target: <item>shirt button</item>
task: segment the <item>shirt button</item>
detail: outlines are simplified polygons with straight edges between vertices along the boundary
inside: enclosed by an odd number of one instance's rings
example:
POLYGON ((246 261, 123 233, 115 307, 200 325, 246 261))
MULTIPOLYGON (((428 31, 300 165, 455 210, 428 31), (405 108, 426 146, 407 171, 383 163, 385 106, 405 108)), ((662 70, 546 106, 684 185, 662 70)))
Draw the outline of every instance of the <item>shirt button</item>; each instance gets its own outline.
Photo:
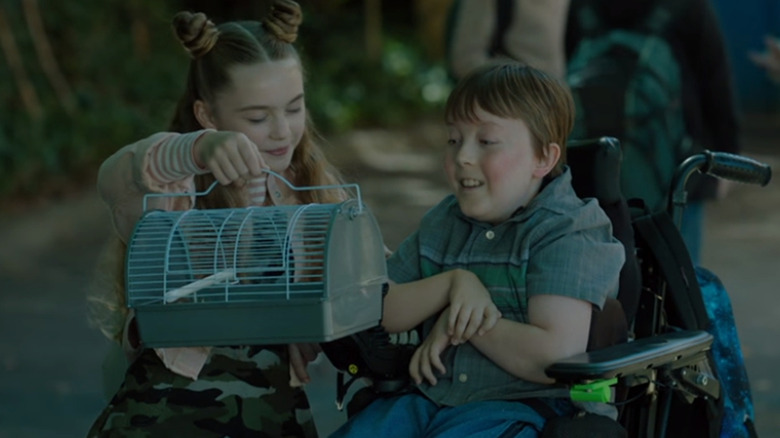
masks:
POLYGON ((462 383, 466 383, 468 379, 468 377, 466 373, 462 373, 458 376, 458 380, 462 383))
POLYGON ((495 234, 492 230, 488 230, 485 235, 488 240, 492 240, 495 236, 495 234))

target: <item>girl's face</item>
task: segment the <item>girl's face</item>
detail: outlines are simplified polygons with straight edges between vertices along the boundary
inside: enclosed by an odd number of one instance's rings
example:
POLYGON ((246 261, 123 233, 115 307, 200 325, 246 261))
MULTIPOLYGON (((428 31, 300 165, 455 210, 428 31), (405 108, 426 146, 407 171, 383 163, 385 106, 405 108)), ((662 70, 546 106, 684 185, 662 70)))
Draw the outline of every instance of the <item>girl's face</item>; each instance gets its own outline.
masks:
POLYGON ((298 61, 292 58, 276 61, 259 63, 251 65, 236 65, 230 69, 231 86, 216 96, 212 117, 214 129, 241 132, 257 145, 263 159, 272 170, 278 173, 284 173, 289 166, 295 149, 301 140, 304 131, 306 117, 302 73, 298 61))
POLYGON ((542 179, 552 168, 557 158, 553 145, 547 146, 544 156, 538 157, 533 144, 533 137, 527 126, 522 120, 501 118, 476 107, 477 122, 458 121, 448 125, 449 137, 445 165, 446 174, 463 213, 474 219, 493 224, 497 224, 509 218, 519 208, 528 204, 540 188, 542 179))

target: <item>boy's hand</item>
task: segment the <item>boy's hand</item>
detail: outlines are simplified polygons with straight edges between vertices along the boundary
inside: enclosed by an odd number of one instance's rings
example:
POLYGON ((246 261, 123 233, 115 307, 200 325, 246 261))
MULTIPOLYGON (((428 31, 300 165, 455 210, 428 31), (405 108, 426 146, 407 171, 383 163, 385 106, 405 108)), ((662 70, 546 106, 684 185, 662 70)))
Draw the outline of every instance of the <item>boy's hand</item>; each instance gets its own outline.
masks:
POLYGON ((447 333, 452 339, 452 344, 456 345, 467 341, 475 334, 481 335, 493 328, 501 317, 501 313, 493 302, 489 292, 476 275, 468 271, 458 270, 454 275, 449 293, 450 303, 448 322, 447 333))
POLYGON ((432 385, 436 385, 437 380, 434 374, 434 367, 441 375, 447 372, 441 360, 441 355, 451 343, 451 338, 447 333, 447 326, 449 318, 449 307, 442 312, 432 330, 419 347, 415 351, 410 361, 409 368, 409 372, 412 379, 419 385, 425 379, 432 385))
POLYGON ((197 165, 202 168, 208 169, 221 184, 226 185, 233 183, 240 185, 255 176, 261 176, 263 168, 268 168, 261 156, 257 146, 242 133, 227 131, 208 131, 198 138, 193 147, 193 156, 197 165))

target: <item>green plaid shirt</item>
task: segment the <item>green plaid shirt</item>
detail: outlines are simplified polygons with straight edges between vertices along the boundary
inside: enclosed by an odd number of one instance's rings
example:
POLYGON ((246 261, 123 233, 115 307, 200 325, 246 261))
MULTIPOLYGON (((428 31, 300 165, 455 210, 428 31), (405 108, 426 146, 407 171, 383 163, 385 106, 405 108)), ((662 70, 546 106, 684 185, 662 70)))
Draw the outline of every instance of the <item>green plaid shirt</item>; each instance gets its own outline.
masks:
MULTIPOLYGON (((565 173, 548 183, 527 206, 502 223, 495 226, 468 218, 460 210, 454 196, 450 195, 425 215, 418 230, 406 239, 388 261, 388 275, 395 283, 405 283, 457 268, 465 269, 475 273, 490 292, 504 318, 528 323, 528 298, 535 294, 555 294, 581 299, 601 308, 606 298, 617 296, 619 272, 624 260, 624 248, 612 235, 611 223, 595 199, 585 201, 578 198, 571 186, 571 176, 568 168, 565 173)), ((419 387, 431 400, 444 405, 456 405, 471 401, 507 398, 508 394, 544 389, 546 386, 520 379, 503 370, 470 344, 447 348, 442 359, 448 373, 440 378, 436 386, 424 384, 419 387)), ((437 315, 424 323, 424 331, 426 336, 437 315)))

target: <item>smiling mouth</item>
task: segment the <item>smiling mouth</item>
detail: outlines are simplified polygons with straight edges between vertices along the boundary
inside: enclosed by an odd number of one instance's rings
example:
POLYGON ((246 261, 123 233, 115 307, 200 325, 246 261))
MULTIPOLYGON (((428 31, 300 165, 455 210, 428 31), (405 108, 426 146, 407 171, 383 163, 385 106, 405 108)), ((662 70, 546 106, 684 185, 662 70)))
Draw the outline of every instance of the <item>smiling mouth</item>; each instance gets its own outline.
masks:
POLYGON ((284 156, 287 152, 289 148, 287 147, 283 147, 281 148, 265 151, 263 151, 264 153, 275 156, 284 156))
POLYGON ((484 185, 485 184, 481 181, 473 179, 460 179, 459 182, 460 187, 464 189, 475 189, 480 187, 484 185))

